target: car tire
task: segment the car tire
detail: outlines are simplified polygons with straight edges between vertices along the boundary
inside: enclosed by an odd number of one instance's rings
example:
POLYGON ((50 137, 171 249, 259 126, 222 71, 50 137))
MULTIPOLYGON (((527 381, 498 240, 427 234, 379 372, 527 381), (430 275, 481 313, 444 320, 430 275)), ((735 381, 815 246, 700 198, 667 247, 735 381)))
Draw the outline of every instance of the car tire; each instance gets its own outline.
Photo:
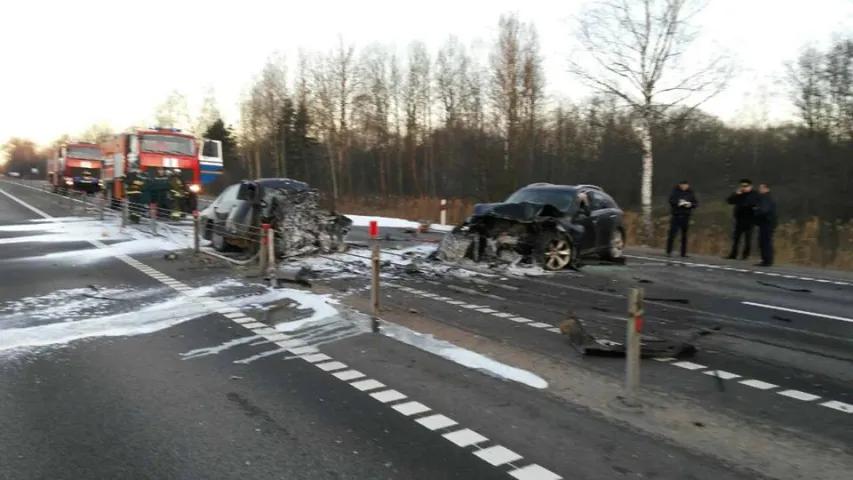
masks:
POLYGON ((557 232, 546 232, 541 235, 538 243, 537 260, 544 270, 553 271, 558 271, 575 264, 577 252, 572 243, 571 239, 567 235, 557 232))
POLYGON ((608 243, 608 244, 600 254, 600 257, 604 260, 616 262, 623 262, 624 260, 625 237, 624 232, 621 228, 614 230, 608 243))

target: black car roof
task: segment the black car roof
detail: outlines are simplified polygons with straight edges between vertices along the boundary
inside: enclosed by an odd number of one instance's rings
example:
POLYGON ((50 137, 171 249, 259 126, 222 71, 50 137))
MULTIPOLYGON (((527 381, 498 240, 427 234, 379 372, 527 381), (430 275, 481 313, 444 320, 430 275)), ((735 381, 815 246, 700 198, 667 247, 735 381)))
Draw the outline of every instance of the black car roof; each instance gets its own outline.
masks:
POLYGON ((296 180, 285 178, 263 178, 255 180, 255 181, 264 187, 269 188, 291 190, 308 190, 312 188, 307 183, 296 180))
POLYGON ((571 192, 575 192, 579 187, 572 185, 532 185, 530 186, 523 187, 518 190, 537 190, 550 191, 571 192))

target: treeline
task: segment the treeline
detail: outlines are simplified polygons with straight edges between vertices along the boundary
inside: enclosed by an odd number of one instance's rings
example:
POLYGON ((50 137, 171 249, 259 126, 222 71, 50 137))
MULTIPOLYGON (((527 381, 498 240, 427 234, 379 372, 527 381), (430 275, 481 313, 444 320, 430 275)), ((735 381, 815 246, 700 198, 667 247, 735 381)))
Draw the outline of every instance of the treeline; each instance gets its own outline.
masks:
MULTIPOLYGON (((414 41, 402 55, 391 47, 375 44, 358 50, 342 41, 335 51, 300 55, 292 83, 282 58, 272 57, 256 78, 243 103, 237 176, 288 176, 303 179, 337 197, 424 196, 481 200, 502 198, 520 186, 538 181, 599 184, 611 192, 626 209, 639 208, 642 151, 633 116, 612 96, 603 95, 581 103, 545 101, 542 56, 534 27, 505 15, 487 61, 452 37, 437 52, 429 52, 422 42, 414 41)), ((772 183, 784 216, 848 220, 853 214, 853 206, 847 200, 853 181, 853 43, 844 38, 825 51, 807 50, 789 68, 790 93, 802 120, 781 125, 735 127, 701 111, 674 108, 653 125, 655 206, 659 207, 675 182, 688 179, 706 203, 723 200, 741 177, 772 183)))

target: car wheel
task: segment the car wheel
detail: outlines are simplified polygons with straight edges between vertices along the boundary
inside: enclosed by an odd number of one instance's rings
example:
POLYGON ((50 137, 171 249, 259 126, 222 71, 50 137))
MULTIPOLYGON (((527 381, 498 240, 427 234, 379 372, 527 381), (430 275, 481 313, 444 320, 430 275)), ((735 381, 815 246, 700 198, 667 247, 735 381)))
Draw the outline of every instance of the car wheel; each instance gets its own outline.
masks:
POLYGON ((574 249, 568 237, 562 234, 556 233, 547 233, 542 236, 540 251, 540 261, 544 270, 554 271, 561 270, 568 266, 572 263, 574 255, 574 249))
POLYGON ((615 229, 608 245, 601 256, 606 260, 617 261, 623 259, 625 244, 623 231, 620 229, 615 229))

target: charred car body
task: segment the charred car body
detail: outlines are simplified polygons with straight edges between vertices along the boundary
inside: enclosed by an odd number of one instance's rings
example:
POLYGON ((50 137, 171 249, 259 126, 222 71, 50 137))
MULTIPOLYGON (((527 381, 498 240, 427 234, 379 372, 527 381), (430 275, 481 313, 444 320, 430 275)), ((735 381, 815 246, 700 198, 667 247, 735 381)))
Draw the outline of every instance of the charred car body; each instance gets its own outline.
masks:
POLYGON ((547 270, 558 270, 568 267, 577 268, 581 257, 596 254, 605 260, 622 261, 625 238, 624 214, 613 199, 599 187, 592 185, 557 185, 546 183, 536 183, 518 190, 503 202, 475 205, 471 216, 443 239, 435 257, 445 261, 457 261, 464 257, 476 261, 514 263, 535 263, 547 270))
POLYGON ((276 256, 280 257, 341 251, 345 248, 345 238, 352 224, 348 217, 320 209, 320 192, 303 182, 284 178, 270 178, 242 182, 228 186, 217 199, 199 213, 202 238, 212 241, 214 249, 221 251, 241 249, 254 253, 258 248, 262 224, 269 224, 275 231, 276 256))

